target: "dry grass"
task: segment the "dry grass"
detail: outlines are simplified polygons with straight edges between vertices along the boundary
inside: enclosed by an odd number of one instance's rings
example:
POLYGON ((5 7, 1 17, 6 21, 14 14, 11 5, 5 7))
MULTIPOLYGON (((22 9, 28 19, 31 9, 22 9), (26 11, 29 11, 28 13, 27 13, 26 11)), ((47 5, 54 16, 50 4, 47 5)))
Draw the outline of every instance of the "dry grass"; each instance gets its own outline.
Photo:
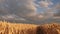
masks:
POLYGON ((11 23, 7 22, 9 23, 0 21, 0 34, 60 34, 60 24, 55 24, 57 23, 52 24, 48 24, 40 25, 28 24, 24 24, 18 23, 20 24, 15 23, 11 23))

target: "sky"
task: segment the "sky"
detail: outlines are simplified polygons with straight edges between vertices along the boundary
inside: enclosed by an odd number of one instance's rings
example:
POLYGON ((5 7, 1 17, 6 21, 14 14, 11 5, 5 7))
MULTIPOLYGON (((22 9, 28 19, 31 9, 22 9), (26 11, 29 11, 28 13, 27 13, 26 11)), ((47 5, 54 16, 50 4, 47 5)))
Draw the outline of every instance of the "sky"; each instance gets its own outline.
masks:
POLYGON ((0 20, 4 20, 12 22, 16 22, 27 23, 42 23, 54 21, 57 19, 60 19, 60 0, 0 0, 0 20))

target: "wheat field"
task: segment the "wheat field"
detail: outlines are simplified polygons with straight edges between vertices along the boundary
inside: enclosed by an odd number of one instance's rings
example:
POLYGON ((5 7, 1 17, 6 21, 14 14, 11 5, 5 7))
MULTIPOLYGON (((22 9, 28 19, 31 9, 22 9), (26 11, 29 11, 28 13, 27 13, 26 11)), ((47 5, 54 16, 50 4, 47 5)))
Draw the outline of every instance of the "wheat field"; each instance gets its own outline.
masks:
POLYGON ((20 23, 16 24, 18 23, 14 23, 4 22, 0 21, 0 34, 32 34, 30 33, 35 34, 36 31, 33 31, 37 29, 35 28, 39 25, 29 24, 20 24, 22 23, 18 24, 20 23))
POLYGON ((0 34, 60 34, 60 24, 52 23, 54 24, 45 24, 41 25, 29 24, 16 23, 14 23, 4 22, 0 21, 0 34))

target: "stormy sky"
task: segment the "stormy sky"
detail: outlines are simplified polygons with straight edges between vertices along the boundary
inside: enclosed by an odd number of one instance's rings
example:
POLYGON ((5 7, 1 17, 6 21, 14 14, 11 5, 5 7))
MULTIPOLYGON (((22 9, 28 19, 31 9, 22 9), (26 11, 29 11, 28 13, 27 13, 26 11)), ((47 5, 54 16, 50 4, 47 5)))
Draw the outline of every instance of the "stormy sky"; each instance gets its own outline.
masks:
POLYGON ((4 20, 12 22, 16 22, 25 23, 42 23, 49 22, 53 21, 57 19, 60 19, 60 0, 0 0, 0 20, 4 20))

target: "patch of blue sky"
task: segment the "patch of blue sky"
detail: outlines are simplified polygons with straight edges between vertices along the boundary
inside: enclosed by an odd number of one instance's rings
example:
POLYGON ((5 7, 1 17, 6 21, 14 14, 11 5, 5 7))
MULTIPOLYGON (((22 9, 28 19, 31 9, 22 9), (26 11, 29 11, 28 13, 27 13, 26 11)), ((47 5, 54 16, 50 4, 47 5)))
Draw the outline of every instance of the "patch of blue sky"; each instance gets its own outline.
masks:
POLYGON ((37 13, 42 13, 47 10, 44 8, 37 8, 37 13))
POLYGON ((51 1, 55 4, 60 3, 60 0, 53 0, 51 1))
MULTIPOLYGON (((60 3, 60 0, 52 0, 50 1, 54 4, 52 5, 47 6, 50 8, 52 8, 58 3, 60 3)), ((37 7, 37 13, 43 12, 47 9, 44 8, 37 7)), ((36 0, 35 2, 38 6, 40 4, 38 2, 42 1, 40 0, 36 0)))

